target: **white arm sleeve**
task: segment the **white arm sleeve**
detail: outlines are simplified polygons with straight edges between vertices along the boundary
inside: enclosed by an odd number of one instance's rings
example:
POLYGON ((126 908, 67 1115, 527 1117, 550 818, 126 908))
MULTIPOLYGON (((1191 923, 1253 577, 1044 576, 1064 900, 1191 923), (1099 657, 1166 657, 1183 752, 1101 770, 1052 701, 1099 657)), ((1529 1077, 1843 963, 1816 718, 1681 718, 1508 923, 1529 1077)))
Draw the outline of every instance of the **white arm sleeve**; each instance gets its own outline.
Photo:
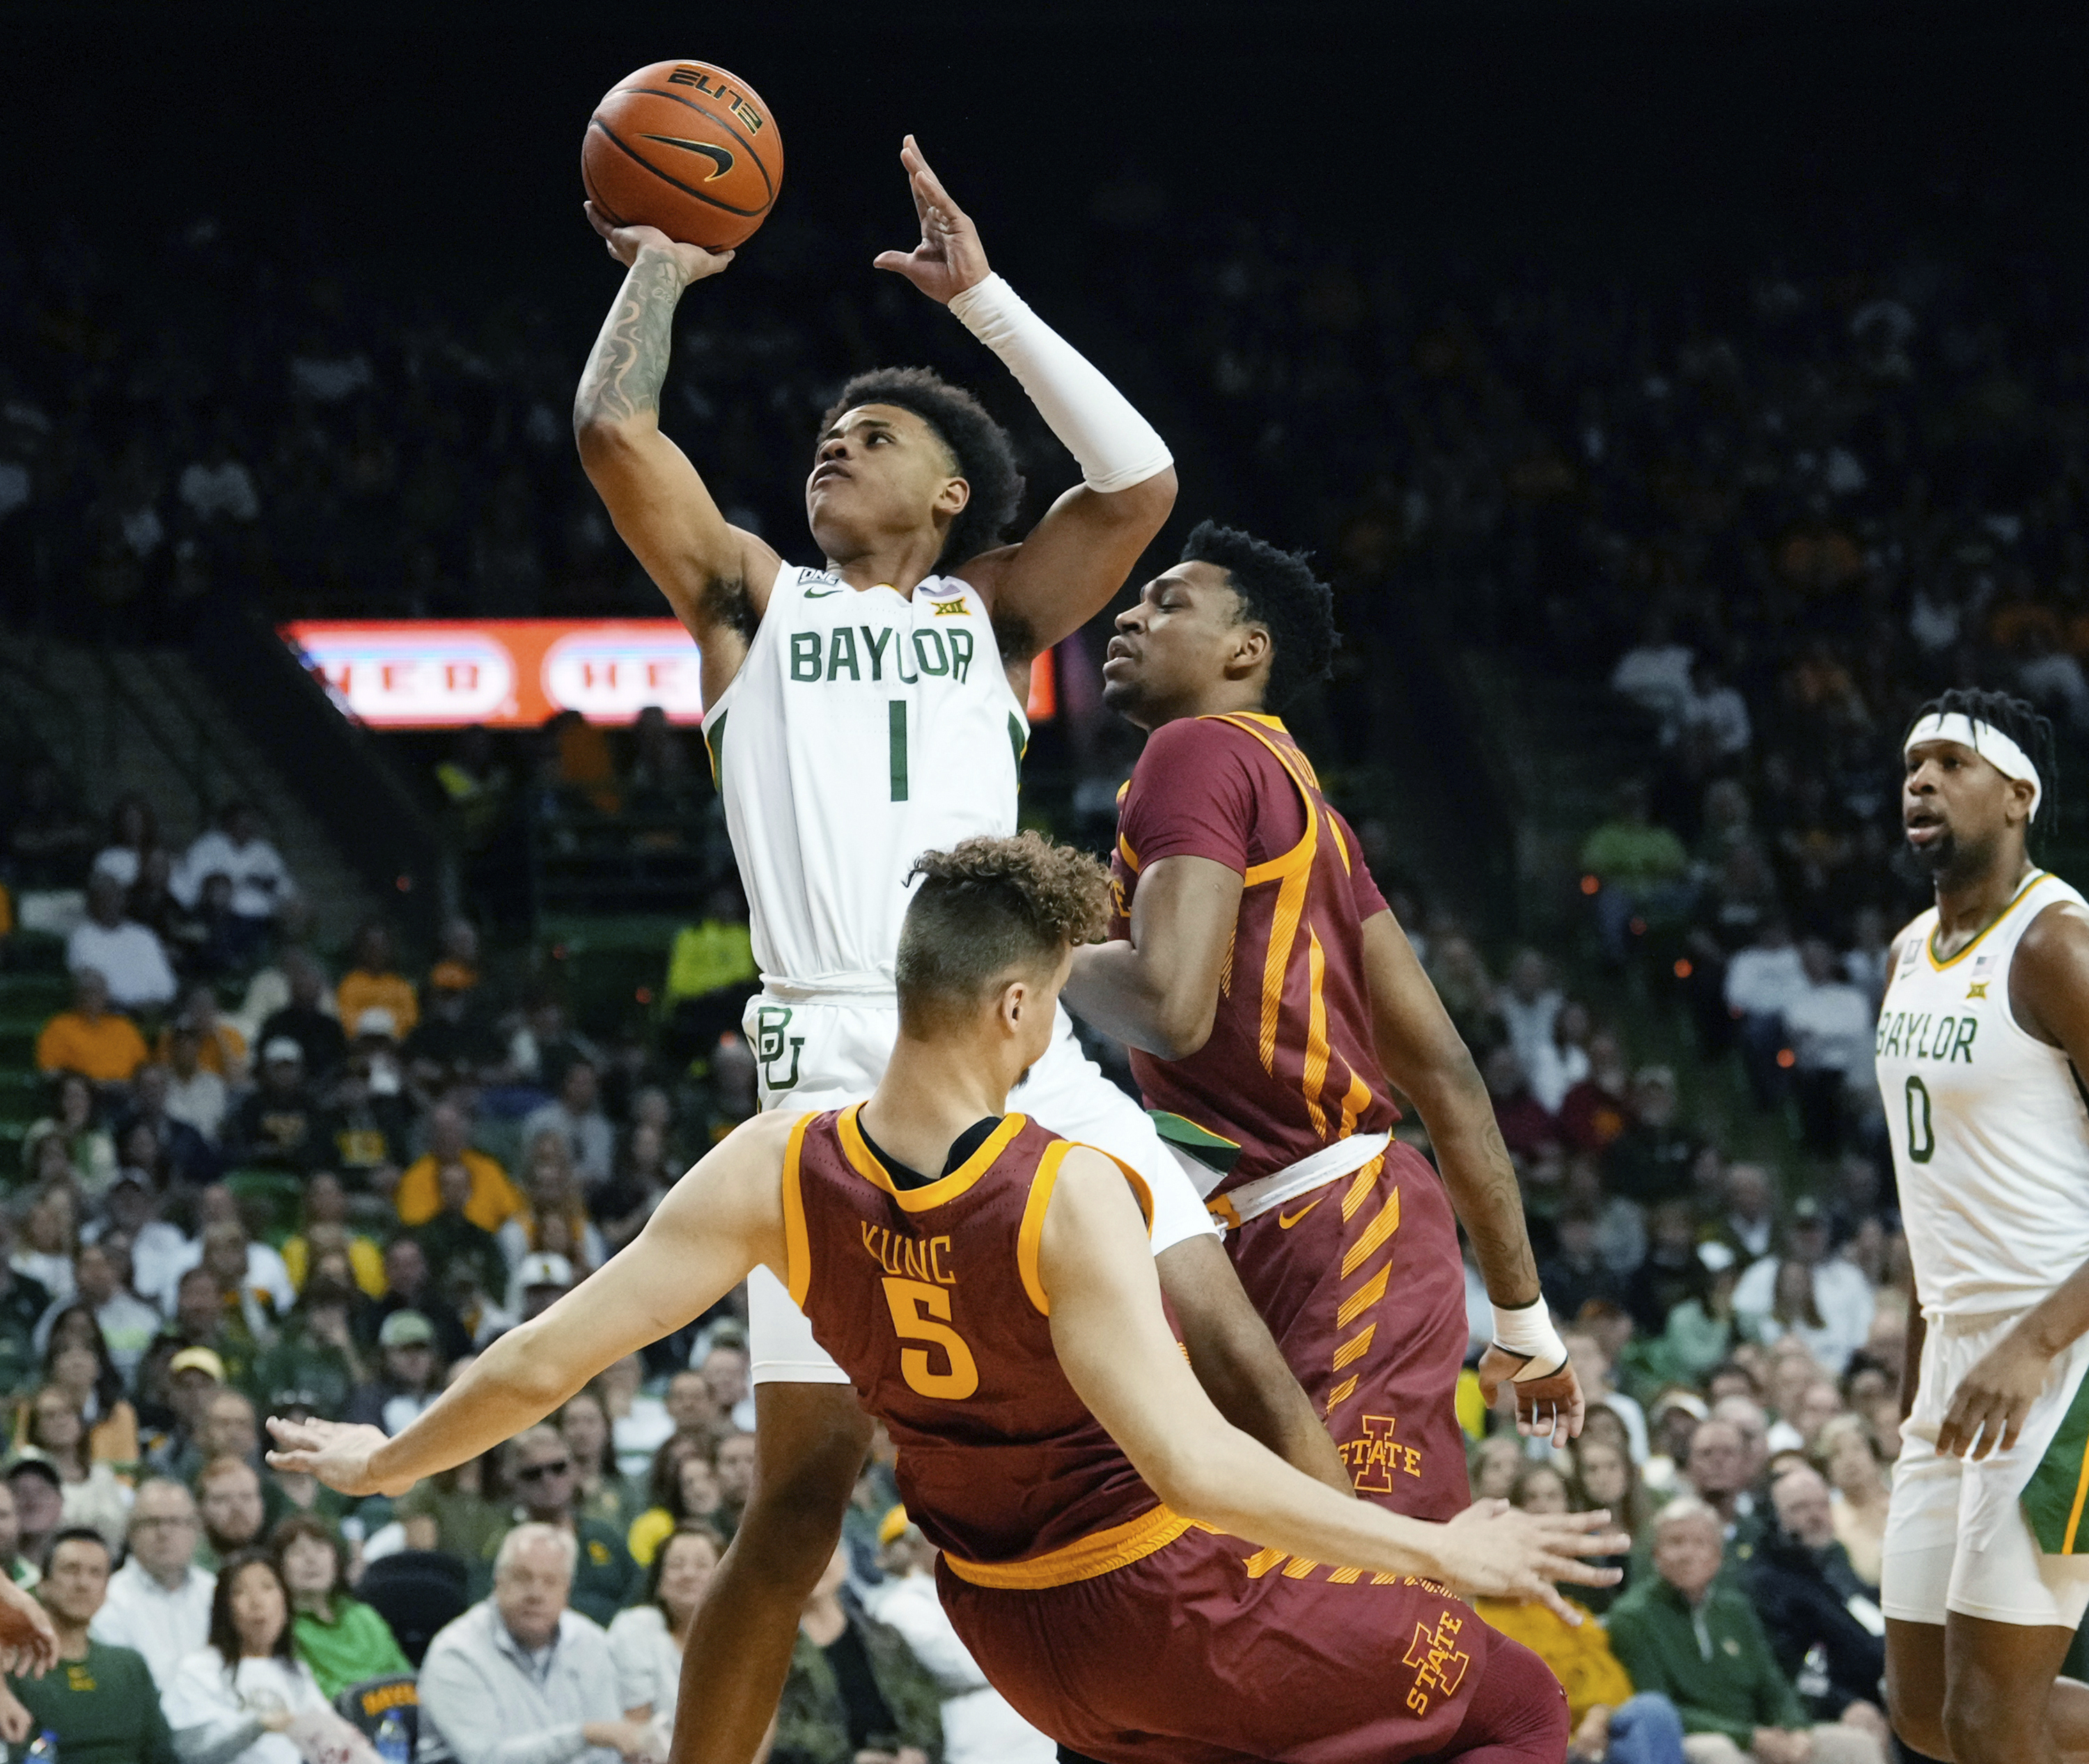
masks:
POLYGON ((949 310, 1002 359, 1023 388, 1052 431, 1079 463, 1087 487, 1100 493, 1121 491, 1157 474, 1172 464, 1172 456, 1159 434, 1101 372, 1043 321, 998 274, 993 274, 950 301, 949 310))

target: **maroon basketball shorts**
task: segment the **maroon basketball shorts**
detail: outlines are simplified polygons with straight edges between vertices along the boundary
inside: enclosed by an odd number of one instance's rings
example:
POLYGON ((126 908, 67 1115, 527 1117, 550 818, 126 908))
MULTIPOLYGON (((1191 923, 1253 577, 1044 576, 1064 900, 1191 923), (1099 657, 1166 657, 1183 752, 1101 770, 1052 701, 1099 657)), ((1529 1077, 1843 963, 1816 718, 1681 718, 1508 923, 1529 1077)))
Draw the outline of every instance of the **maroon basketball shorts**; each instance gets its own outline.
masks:
POLYGON ((1454 1397, 1468 1343, 1464 1276, 1454 1216, 1440 1178, 1421 1155, 1396 1141, 1382 1157, 1306 1195, 1259 1213, 1227 1233, 1226 1244, 1250 1302, 1268 1324, 1289 1367, 1321 1411, 1352 1472, 1359 1495, 1410 1517, 1444 1520, 1469 1505, 1469 1482, 1454 1397))
POLYGON ((941 1597, 959 1634, 991 1683, 1034 1727, 1100 1764, 1376 1764, 1470 1756, 1492 1764, 1557 1764, 1565 1751, 1569 1719, 1563 1691, 1535 1654, 1496 1632, 1435 1582, 1305 1563, 1195 1527, 1125 1567, 1062 1585, 1022 1589, 975 1585, 941 1564, 941 1597))

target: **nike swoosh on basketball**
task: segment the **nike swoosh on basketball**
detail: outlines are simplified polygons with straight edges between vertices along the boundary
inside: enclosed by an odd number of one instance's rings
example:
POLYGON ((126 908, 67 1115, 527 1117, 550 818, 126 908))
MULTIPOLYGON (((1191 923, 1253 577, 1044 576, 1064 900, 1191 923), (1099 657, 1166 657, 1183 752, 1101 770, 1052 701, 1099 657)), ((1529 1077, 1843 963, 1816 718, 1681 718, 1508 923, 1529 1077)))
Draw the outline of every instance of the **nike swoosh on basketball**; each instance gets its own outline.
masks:
POLYGON ((1279 1213, 1280 1229, 1288 1230, 1293 1227, 1326 1197, 1323 1196, 1310 1202, 1305 1207, 1293 1213, 1279 1213))
POLYGON ((712 144, 665 135, 647 134, 642 139, 679 148, 708 159, 715 168, 703 178, 706 182, 715 181, 730 173, 736 161, 735 156, 730 149, 712 144))

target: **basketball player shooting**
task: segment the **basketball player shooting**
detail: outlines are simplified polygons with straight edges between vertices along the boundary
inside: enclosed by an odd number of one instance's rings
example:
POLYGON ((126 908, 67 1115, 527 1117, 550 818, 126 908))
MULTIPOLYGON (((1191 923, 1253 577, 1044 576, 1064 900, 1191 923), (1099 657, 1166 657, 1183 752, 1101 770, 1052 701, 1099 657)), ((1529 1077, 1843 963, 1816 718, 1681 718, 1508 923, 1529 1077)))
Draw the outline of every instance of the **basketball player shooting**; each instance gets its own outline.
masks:
POLYGON ((1433 1524, 1347 1497, 1301 1473, 1225 1422, 1185 1364, 1160 1303, 1143 1181, 1114 1160, 1006 1111, 1011 1087, 1049 1047, 1072 949, 1102 929, 1107 879, 1092 858, 1027 834, 926 855, 896 955, 899 1038, 868 1101, 814 1114, 773 1111, 743 1125, 680 1181, 630 1247, 544 1313, 497 1340, 437 1401, 392 1440, 373 1427, 271 1420, 274 1463, 349 1493, 390 1492, 478 1454, 551 1410, 609 1363, 697 1316, 761 1264, 773 1272, 894 1439, 907 1511, 942 1552, 938 1590, 955 1628, 989 1680, 1033 1725, 1105 1763, 1294 1758, 1342 1764, 1471 1758, 1491 1764, 1558 1764, 1568 1737, 1564 1694, 1535 1654, 1486 1627, 1448 1588, 1537 1598, 1568 1615, 1553 1582, 1609 1585, 1618 1575, 1583 1558, 1627 1546, 1602 1513, 1535 1515, 1492 1501, 1433 1524))
POLYGON ((2027 842, 2041 814, 2051 825, 2055 763, 2051 726, 2029 706, 2000 693, 1954 689, 1925 707, 1905 737, 1902 814, 1908 851, 1933 879, 1936 901, 1895 939, 1877 1040, 1877 1059, 1913 1270, 1902 1431, 1885 1538, 1881 1603, 1886 1618, 1888 1695, 1895 1730, 1910 1746, 1955 1764, 2050 1764, 2089 1757, 2089 1686, 2056 1677, 2089 1603, 2089 1118, 2081 1083, 2089 1067, 2089 912, 2080 893, 2032 862, 2027 842))
POLYGON ((1562 1445, 1581 1430, 1583 1399, 1542 1301, 1514 1172, 1475 1065, 1373 880, 1353 831, 1322 794, 1310 764, 1275 713, 1327 670, 1336 642, 1330 593, 1302 556, 1208 521, 1117 620, 1104 667, 1105 703, 1149 734, 1120 804, 1110 941, 1077 951, 1066 993, 1070 1006, 1130 1044, 1135 1073, 1173 1150, 1229 1229, 1227 1243, 1246 1290, 1339 1442, 1361 1494, 1418 1517, 1448 1517, 1470 1499, 1454 1392, 1469 1339, 1464 1277, 1452 1206, 1468 1225, 1495 1311, 1495 1338, 1478 1366, 1487 1401, 1509 1382, 1521 1429, 1562 1445), (1420 1109, 1443 1172, 1394 1139, 1389 1079, 1420 1109))
MULTIPOLYGON (((1172 509, 1175 477, 1162 439, 1114 388, 992 273, 977 235, 908 137, 903 155, 921 231, 919 245, 876 260, 948 308, 1001 356, 1080 466, 1083 477, 1018 544, 1001 543, 1022 490, 1006 436, 971 395, 921 370, 881 370, 851 380, 820 428, 805 497, 824 568, 789 566, 761 539, 727 524, 687 457, 660 431, 659 407, 676 303, 731 261, 650 230, 591 221, 628 276, 581 380, 574 418, 582 461, 621 533, 701 647, 706 736, 747 899, 764 987, 746 1017, 766 1109, 807 1109, 861 1098, 877 1082, 899 1029, 893 976, 908 869, 920 852, 1014 831, 1031 659, 1104 607, 1172 509)), ((686 1650, 678 1764, 746 1764, 770 1719, 787 1669, 800 1603, 827 1563, 862 1460, 869 1426, 838 1367, 777 1281, 758 1268, 749 1283, 758 1465, 753 1496, 695 1621, 686 1650)), ((1143 1111, 1083 1058, 1062 1011, 1014 1105, 1059 1134, 1103 1148, 1142 1175, 1156 1197, 1152 1252, 1195 1370, 1230 1421, 1333 1487, 1349 1485, 1336 1446, 1242 1290, 1198 1195, 1170 1161, 1143 1111)))

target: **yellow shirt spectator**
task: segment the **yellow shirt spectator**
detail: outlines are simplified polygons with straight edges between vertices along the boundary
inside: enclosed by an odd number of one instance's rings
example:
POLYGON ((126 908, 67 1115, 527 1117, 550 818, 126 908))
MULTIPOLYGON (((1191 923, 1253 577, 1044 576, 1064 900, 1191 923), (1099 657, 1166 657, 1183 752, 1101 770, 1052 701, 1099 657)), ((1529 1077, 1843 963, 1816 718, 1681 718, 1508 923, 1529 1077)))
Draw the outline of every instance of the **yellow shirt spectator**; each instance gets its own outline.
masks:
MULTIPOLYGON (((371 1299, 384 1298, 388 1289, 382 1251, 372 1238, 358 1234, 350 1236, 347 1248, 351 1270, 357 1287, 371 1299)), ((307 1275, 311 1258, 309 1240, 302 1234, 286 1238, 280 1251, 294 1288, 302 1293, 307 1275)))
POLYGON ((1572 1727, 1578 1730, 1591 1707, 1600 1704, 1615 1709, 1634 1694, 1632 1681, 1612 1651, 1606 1630, 1585 1608, 1571 1599, 1568 1601, 1584 1619, 1579 1627, 1572 1626, 1543 1604, 1481 1598, 1472 1600, 1473 1608, 1487 1624, 1537 1653, 1559 1679, 1568 1698, 1572 1727))
POLYGON ((352 1037, 364 1011, 375 1008, 390 1012, 395 1038, 402 1041, 418 1022, 418 1003, 414 987, 403 976, 391 972, 373 972, 358 968, 345 975, 337 989, 337 1001, 341 1021, 352 1037))
POLYGON ((462 1210, 466 1218, 487 1232, 496 1232, 508 1218, 525 1211, 525 1204, 497 1161, 483 1152, 467 1148, 457 1152, 453 1159, 440 1160, 432 1151, 410 1165, 401 1176, 393 1198, 401 1222, 411 1228, 428 1222, 440 1209, 439 1174, 442 1161, 460 1162, 471 1176, 471 1193, 462 1210))
POLYGON ((127 1082, 150 1057, 144 1040, 128 1017, 109 1011, 91 1018, 74 1009, 57 1014, 45 1024, 36 1041, 36 1064, 42 1071, 75 1071, 97 1082, 127 1082))

